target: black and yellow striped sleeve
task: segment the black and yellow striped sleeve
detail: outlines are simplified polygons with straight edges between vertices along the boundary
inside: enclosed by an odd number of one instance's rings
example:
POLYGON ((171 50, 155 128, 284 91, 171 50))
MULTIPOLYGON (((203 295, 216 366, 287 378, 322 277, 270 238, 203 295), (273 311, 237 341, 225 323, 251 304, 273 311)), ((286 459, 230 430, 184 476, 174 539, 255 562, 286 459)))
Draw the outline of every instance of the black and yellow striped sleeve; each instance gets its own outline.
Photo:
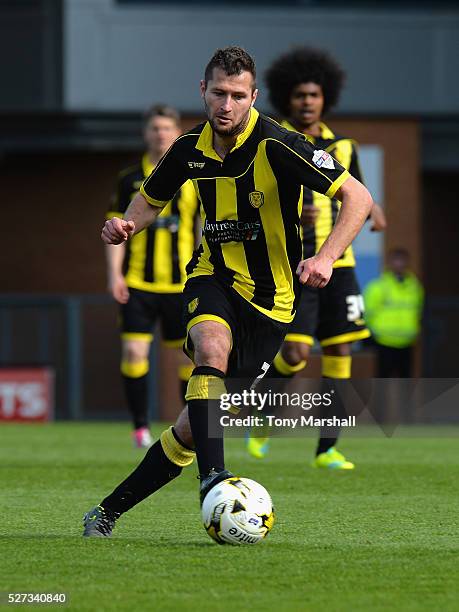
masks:
POLYGON ((151 175, 145 179, 139 191, 151 205, 163 208, 167 203, 173 199, 175 195, 188 178, 186 162, 180 159, 176 151, 177 141, 176 141, 155 168, 151 175))
POLYGON ((335 159, 325 151, 316 148, 301 135, 291 133, 282 141, 274 139, 267 142, 267 152, 271 165, 278 168, 284 176, 305 186, 314 191, 324 194, 331 199, 349 176, 349 172, 335 159))

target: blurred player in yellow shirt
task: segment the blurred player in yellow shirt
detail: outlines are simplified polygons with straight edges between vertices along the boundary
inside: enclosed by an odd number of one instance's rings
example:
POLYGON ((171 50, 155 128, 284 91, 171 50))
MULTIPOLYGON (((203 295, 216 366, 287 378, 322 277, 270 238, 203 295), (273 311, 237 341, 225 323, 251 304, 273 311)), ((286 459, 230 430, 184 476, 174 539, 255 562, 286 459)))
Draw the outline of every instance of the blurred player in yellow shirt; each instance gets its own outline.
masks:
MULTIPOLYGON (((317 338, 322 350, 322 372, 325 393, 335 379, 348 379, 351 375, 351 343, 369 337, 370 333, 365 325, 363 300, 355 273, 355 259, 350 245, 334 264, 332 277, 326 287, 319 289, 304 285, 294 320, 289 329, 282 347, 268 373, 267 377, 289 379, 306 367, 312 345, 317 338)), ((302 46, 284 54, 274 61, 265 74, 271 103, 282 120, 281 126, 302 134, 316 147, 316 156, 323 161, 325 167, 331 155, 359 181, 363 182, 359 165, 357 144, 354 140, 334 133, 322 120, 323 116, 337 104, 345 76, 339 64, 327 52, 302 46)), ((339 201, 305 187, 303 191, 302 225, 303 257, 307 258, 316 254, 334 227, 341 205, 339 201)), ((355 466, 334 448, 340 431, 328 432, 321 432, 313 466, 335 469, 351 469, 355 466)), ((248 451, 255 457, 262 458, 267 452, 269 439, 262 431, 248 438, 248 451)), ((371 213, 372 229, 378 231, 383 230, 386 224, 383 210, 374 203, 371 213)), ((336 401, 332 409, 337 410, 336 401)), ((324 413, 322 417, 332 416, 324 413)))
MULTIPOLYGON (((195 241, 194 234, 194 223, 198 202, 192 183, 187 181, 167 205, 155 222, 134 236, 128 244, 106 245, 109 292, 120 305, 122 352, 121 369, 126 395, 134 426, 133 438, 136 447, 148 447, 152 444, 148 427, 147 380, 150 346, 153 339, 153 328, 159 319, 161 326, 163 343, 171 347, 181 347, 187 334, 182 319, 182 294, 185 278, 185 267, 192 256, 195 241)), ((143 135, 147 150, 139 163, 124 170, 119 174, 116 194, 106 217, 122 216, 143 182, 151 173, 161 158, 181 133, 179 113, 174 109, 164 105, 156 105, 146 112, 143 135)), ((183 354, 179 371, 183 397, 192 368, 191 364, 183 354)))

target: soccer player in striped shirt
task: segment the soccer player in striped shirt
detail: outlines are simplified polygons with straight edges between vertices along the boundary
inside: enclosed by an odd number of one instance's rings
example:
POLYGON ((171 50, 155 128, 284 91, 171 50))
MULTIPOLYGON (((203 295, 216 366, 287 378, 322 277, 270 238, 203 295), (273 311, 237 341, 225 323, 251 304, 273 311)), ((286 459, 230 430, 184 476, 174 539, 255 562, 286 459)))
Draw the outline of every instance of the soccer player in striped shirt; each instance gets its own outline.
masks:
POLYGON ((173 427, 165 431, 147 453, 140 465, 102 502, 84 516, 85 536, 108 536, 119 516, 172 480, 197 456, 201 503, 211 488, 232 475, 225 467, 221 413, 209 400, 222 393, 234 378, 260 378, 275 356, 294 316, 299 283, 306 283, 314 287, 324 287, 330 279, 333 264, 358 233, 372 206, 372 199, 366 188, 335 160, 318 152, 303 136, 285 129, 254 109, 257 93, 255 64, 250 55, 238 46, 216 51, 206 68, 201 89, 208 120, 178 139, 146 181, 126 212, 124 221, 116 217, 106 222, 101 235, 106 244, 120 244, 153 221, 186 180, 192 180, 201 205, 203 233, 202 242, 188 266, 185 293, 185 314, 187 321, 186 351, 193 357, 195 368, 188 384, 187 406, 173 427), (299 217, 303 185, 342 200, 341 214, 329 237, 315 256, 302 261, 299 217))
MULTIPOLYGON (((351 377, 351 343, 369 337, 370 333, 365 324, 363 300, 355 273, 355 257, 350 244, 333 264, 333 275, 326 287, 319 289, 304 284, 296 313, 281 349, 275 358, 267 377, 288 380, 305 368, 315 338, 320 343, 322 353, 323 394, 333 389, 335 380, 345 380, 351 377)), ((334 133, 322 119, 338 102, 345 76, 338 62, 328 52, 308 47, 299 47, 282 55, 267 69, 266 78, 271 103, 282 120, 281 125, 287 129, 304 135, 316 148, 330 154, 356 179, 363 182, 359 164, 357 143, 351 138, 334 133)), ((305 187, 303 193, 301 228, 304 259, 317 254, 335 225, 341 205, 337 198, 305 187)), ((323 428, 321 432, 312 466, 320 468, 344 470, 354 469, 354 464, 335 448, 339 434, 339 428, 323 428)), ((252 431, 247 446, 249 453, 258 458, 266 456, 269 440, 265 430, 252 431)), ((373 230, 384 230, 386 223, 384 213, 374 202, 370 214, 373 230)), ((338 393, 331 407, 322 409, 321 417, 347 416, 338 393)))
MULTIPOLYGON (((198 204, 196 195, 191 182, 185 182, 154 222, 138 233, 127 244, 115 245, 106 245, 106 254, 109 291, 120 306, 120 328, 122 348, 121 370, 126 396, 134 427, 133 438, 135 446, 148 449, 152 442, 148 424, 147 386, 150 346, 153 339, 153 329, 157 322, 161 323, 162 341, 166 346, 181 348, 186 334, 182 319, 184 282, 186 277, 185 268, 192 255, 195 243, 194 224, 198 204)), ((121 219, 146 178, 150 175, 158 162, 181 133, 179 113, 167 105, 155 105, 145 113, 143 134, 146 150, 141 160, 136 164, 125 169, 119 174, 116 192, 107 215, 107 219, 117 216, 121 219)), ((188 379, 193 369, 189 361, 184 354, 179 356, 179 377, 184 398, 188 379)))

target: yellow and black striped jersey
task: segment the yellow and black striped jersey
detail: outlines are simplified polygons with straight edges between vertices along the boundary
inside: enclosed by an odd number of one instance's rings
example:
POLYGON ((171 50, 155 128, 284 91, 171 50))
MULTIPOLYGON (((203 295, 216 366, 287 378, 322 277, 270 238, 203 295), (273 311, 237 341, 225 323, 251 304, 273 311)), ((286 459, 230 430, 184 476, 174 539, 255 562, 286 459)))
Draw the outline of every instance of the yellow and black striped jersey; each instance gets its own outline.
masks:
MULTIPOLYGON (((317 192, 305 188, 303 192, 303 203, 315 205, 319 210, 315 225, 311 227, 303 227, 303 252, 305 258, 313 256, 320 248, 330 233, 335 223, 341 205, 339 201, 317 192)), ((334 134, 326 124, 320 123, 321 134, 319 137, 305 136, 314 146, 329 153, 359 181, 363 182, 358 160, 357 142, 348 138, 334 134)), ((334 267, 355 267, 355 261, 352 246, 349 246, 340 258, 335 262, 334 267)), ((289 122, 284 120, 281 124, 284 128, 297 132, 289 122)))
MULTIPOLYGON (((177 293, 182 291, 186 276, 185 268, 192 256, 195 242, 194 229, 194 221, 198 206, 198 201, 192 183, 187 181, 166 205, 160 215, 152 225, 133 236, 126 246, 126 255, 124 265, 126 282, 129 287, 151 292, 168 293, 177 293)), ((116 196, 107 217, 122 216, 144 180, 155 169, 145 154, 140 163, 124 170, 119 175, 116 196)))
POLYGON ((303 185, 332 197, 350 174, 329 155, 316 149, 301 135, 288 131, 271 119, 252 109, 246 129, 238 136, 234 147, 222 160, 213 148, 213 133, 209 122, 201 124, 177 140, 140 189, 149 204, 163 207, 186 180, 191 179, 201 204, 203 241, 187 267, 188 278, 204 275, 214 275, 237 292, 261 312, 273 319, 287 323, 292 321, 295 309, 295 295, 299 286, 295 272, 301 257, 301 245, 299 225, 303 185))

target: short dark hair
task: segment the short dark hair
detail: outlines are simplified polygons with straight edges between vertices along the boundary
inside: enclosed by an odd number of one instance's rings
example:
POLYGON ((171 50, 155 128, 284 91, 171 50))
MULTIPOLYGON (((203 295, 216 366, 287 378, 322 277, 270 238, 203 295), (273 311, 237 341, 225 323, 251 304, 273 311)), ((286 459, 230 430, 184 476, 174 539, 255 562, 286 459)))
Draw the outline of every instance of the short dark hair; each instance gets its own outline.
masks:
POLYGON ((288 116, 290 99, 293 89, 300 84, 312 82, 321 86, 324 99, 324 114, 337 104, 345 79, 345 73, 339 64, 327 51, 308 47, 297 47, 282 55, 271 64, 266 73, 265 77, 269 92, 269 99, 275 110, 284 117, 288 116))
POLYGON ((205 69, 205 74, 204 79, 206 84, 212 78, 213 68, 221 68, 228 76, 238 75, 245 71, 251 72, 253 79, 253 90, 256 86, 256 69, 254 60, 243 48, 236 46, 232 46, 216 50, 205 69))
POLYGON ((164 117, 172 119, 176 123, 177 127, 180 127, 181 119, 180 115, 178 111, 172 107, 164 104, 155 104, 149 108, 144 112, 143 119, 144 126, 146 126, 150 120, 156 117, 164 117))

